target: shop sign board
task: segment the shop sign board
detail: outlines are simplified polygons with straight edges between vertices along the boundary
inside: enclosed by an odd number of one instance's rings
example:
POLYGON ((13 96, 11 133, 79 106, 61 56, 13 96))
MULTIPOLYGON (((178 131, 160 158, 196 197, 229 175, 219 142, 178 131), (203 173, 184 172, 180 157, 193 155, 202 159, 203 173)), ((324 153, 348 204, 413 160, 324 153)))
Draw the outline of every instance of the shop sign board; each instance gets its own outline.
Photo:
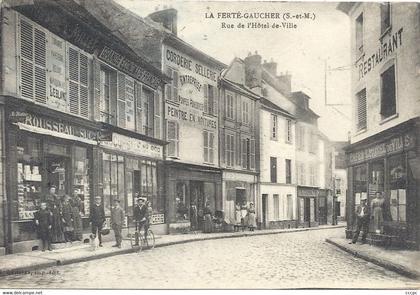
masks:
POLYGON ((300 197, 317 197, 319 194, 319 189, 313 188, 308 188, 298 187, 297 190, 297 196, 300 197))
POLYGON ((164 214, 153 214, 152 216, 151 223, 154 224, 163 224, 164 222, 164 214))
POLYGON ((112 141, 106 141, 100 142, 100 146, 114 150, 118 150, 118 151, 130 153, 136 155, 148 157, 158 159, 163 159, 163 146, 159 145, 134 138, 125 136, 117 133, 112 133, 112 141))
POLYGON ((382 157, 404 151, 415 147, 416 141, 415 136, 411 133, 407 133, 405 134, 396 136, 384 142, 378 143, 372 146, 350 153, 348 157, 348 164, 351 165, 364 162, 375 158, 382 157))

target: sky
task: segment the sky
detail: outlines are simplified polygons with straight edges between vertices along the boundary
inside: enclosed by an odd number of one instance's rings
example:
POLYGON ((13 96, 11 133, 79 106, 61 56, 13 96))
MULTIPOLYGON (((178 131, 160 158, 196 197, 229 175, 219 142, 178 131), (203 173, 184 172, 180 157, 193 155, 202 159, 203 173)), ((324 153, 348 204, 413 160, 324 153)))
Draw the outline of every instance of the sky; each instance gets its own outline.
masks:
POLYGON ((146 17, 150 13, 165 8, 175 8, 178 12, 178 36, 198 49, 228 65, 236 57, 244 58, 251 52, 260 54, 263 60, 278 62, 277 70, 278 74, 287 72, 292 75, 292 91, 301 90, 311 96, 310 107, 320 116, 318 124, 321 131, 334 141, 346 141, 351 127, 350 86, 350 22, 348 16, 336 9, 337 3, 331 2, 272 2, 264 1, 256 2, 246 1, 242 2, 234 1, 159 1, 115 0, 121 5, 142 17, 146 17), (298 28, 272 28, 264 29, 236 28, 240 23, 246 25, 250 22, 256 22, 282 25, 283 19, 258 20, 254 19, 224 19, 218 18, 218 13, 231 13, 234 12, 248 13, 259 12, 270 12, 289 13, 293 15, 305 13, 310 13, 312 19, 301 19, 292 21, 298 28), (223 23, 234 25, 233 29, 221 28, 223 23), (338 106, 325 106, 325 96, 328 104, 338 104, 338 106), (325 88, 325 71, 327 84, 325 88), (210 18, 211 12, 215 18, 210 18))

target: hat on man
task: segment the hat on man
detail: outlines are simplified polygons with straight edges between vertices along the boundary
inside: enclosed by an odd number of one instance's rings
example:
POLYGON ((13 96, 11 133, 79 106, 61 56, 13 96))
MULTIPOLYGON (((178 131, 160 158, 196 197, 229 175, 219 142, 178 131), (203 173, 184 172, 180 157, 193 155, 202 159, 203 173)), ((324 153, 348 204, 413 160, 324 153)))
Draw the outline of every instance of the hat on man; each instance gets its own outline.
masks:
POLYGON ((147 198, 143 197, 138 197, 137 200, 140 201, 146 202, 147 200, 147 198))
POLYGON ((362 202, 364 200, 367 200, 367 196, 365 195, 364 194, 361 198, 362 202))
POLYGON ((101 196, 95 196, 95 199, 101 199, 101 196))

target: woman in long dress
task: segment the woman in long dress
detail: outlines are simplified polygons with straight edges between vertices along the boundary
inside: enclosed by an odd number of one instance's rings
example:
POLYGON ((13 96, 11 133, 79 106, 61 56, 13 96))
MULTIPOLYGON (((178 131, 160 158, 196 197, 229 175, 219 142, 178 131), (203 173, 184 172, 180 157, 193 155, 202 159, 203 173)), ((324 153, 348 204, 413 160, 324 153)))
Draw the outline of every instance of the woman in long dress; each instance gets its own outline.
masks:
POLYGON ((82 216, 82 202, 78 195, 76 193, 73 195, 72 204, 73 225, 74 229, 73 234, 73 240, 76 240, 81 241, 82 239, 82 226, 83 228, 81 214, 82 216))
POLYGON ((250 230, 250 231, 254 231, 255 226, 256 227, 255 210, 254 204, 251 202, 249 207, 248 210, 248 226, 250 230))
POLYGON ((212 216, 211 208, 209 203, 207 203, 203 211, 204 217, 204 221, 203 232, 206 233, 211 233, 213 229, 212 216))
POLYGON ((64 200, 62 206, 62 218, 63 226, 65 241, 70 243, 73 239, 73 233, 74 229, 73 224, 73 213, 72 215, 73 209, 72 204, 71 204, 69 195, 64 195, 64 200))
POLYGON ((371 201, 371 210, 373 218, 373 228, 375 232, 379 234, 384 232, 383 231, 383 210, 384 200, 381 192, 376 192, 375 198, 371 201))
POLYGON ((234 226, 235 231, 239 231, 239 226, 241 226, 242 215, 241 211, 241 207, 239 203, 236 203, 235 208, 235 228, 234 226))

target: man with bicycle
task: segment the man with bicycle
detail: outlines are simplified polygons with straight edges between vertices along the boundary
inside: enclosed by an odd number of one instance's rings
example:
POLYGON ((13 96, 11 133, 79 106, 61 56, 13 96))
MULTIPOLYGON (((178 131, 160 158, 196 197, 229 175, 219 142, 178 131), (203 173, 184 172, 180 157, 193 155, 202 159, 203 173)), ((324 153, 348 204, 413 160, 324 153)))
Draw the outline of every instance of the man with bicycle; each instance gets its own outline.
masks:
MULTIPOLYGON (((147 233, 149 226, 149 219, 150 217, 148 213, 148 209, 146 203, 147 198, 139 197, 137 199, 137 204, 134 208, 134 212, 133 213, 135 221, 136 227, 136 232, 140 232, 142 228, 143 226, 144 228, 144 235, 145 239, 147 237, 147 233)), ((139 242, 138 239, 138 235, 136 238, 136 244, 137 246, 139 242)))

